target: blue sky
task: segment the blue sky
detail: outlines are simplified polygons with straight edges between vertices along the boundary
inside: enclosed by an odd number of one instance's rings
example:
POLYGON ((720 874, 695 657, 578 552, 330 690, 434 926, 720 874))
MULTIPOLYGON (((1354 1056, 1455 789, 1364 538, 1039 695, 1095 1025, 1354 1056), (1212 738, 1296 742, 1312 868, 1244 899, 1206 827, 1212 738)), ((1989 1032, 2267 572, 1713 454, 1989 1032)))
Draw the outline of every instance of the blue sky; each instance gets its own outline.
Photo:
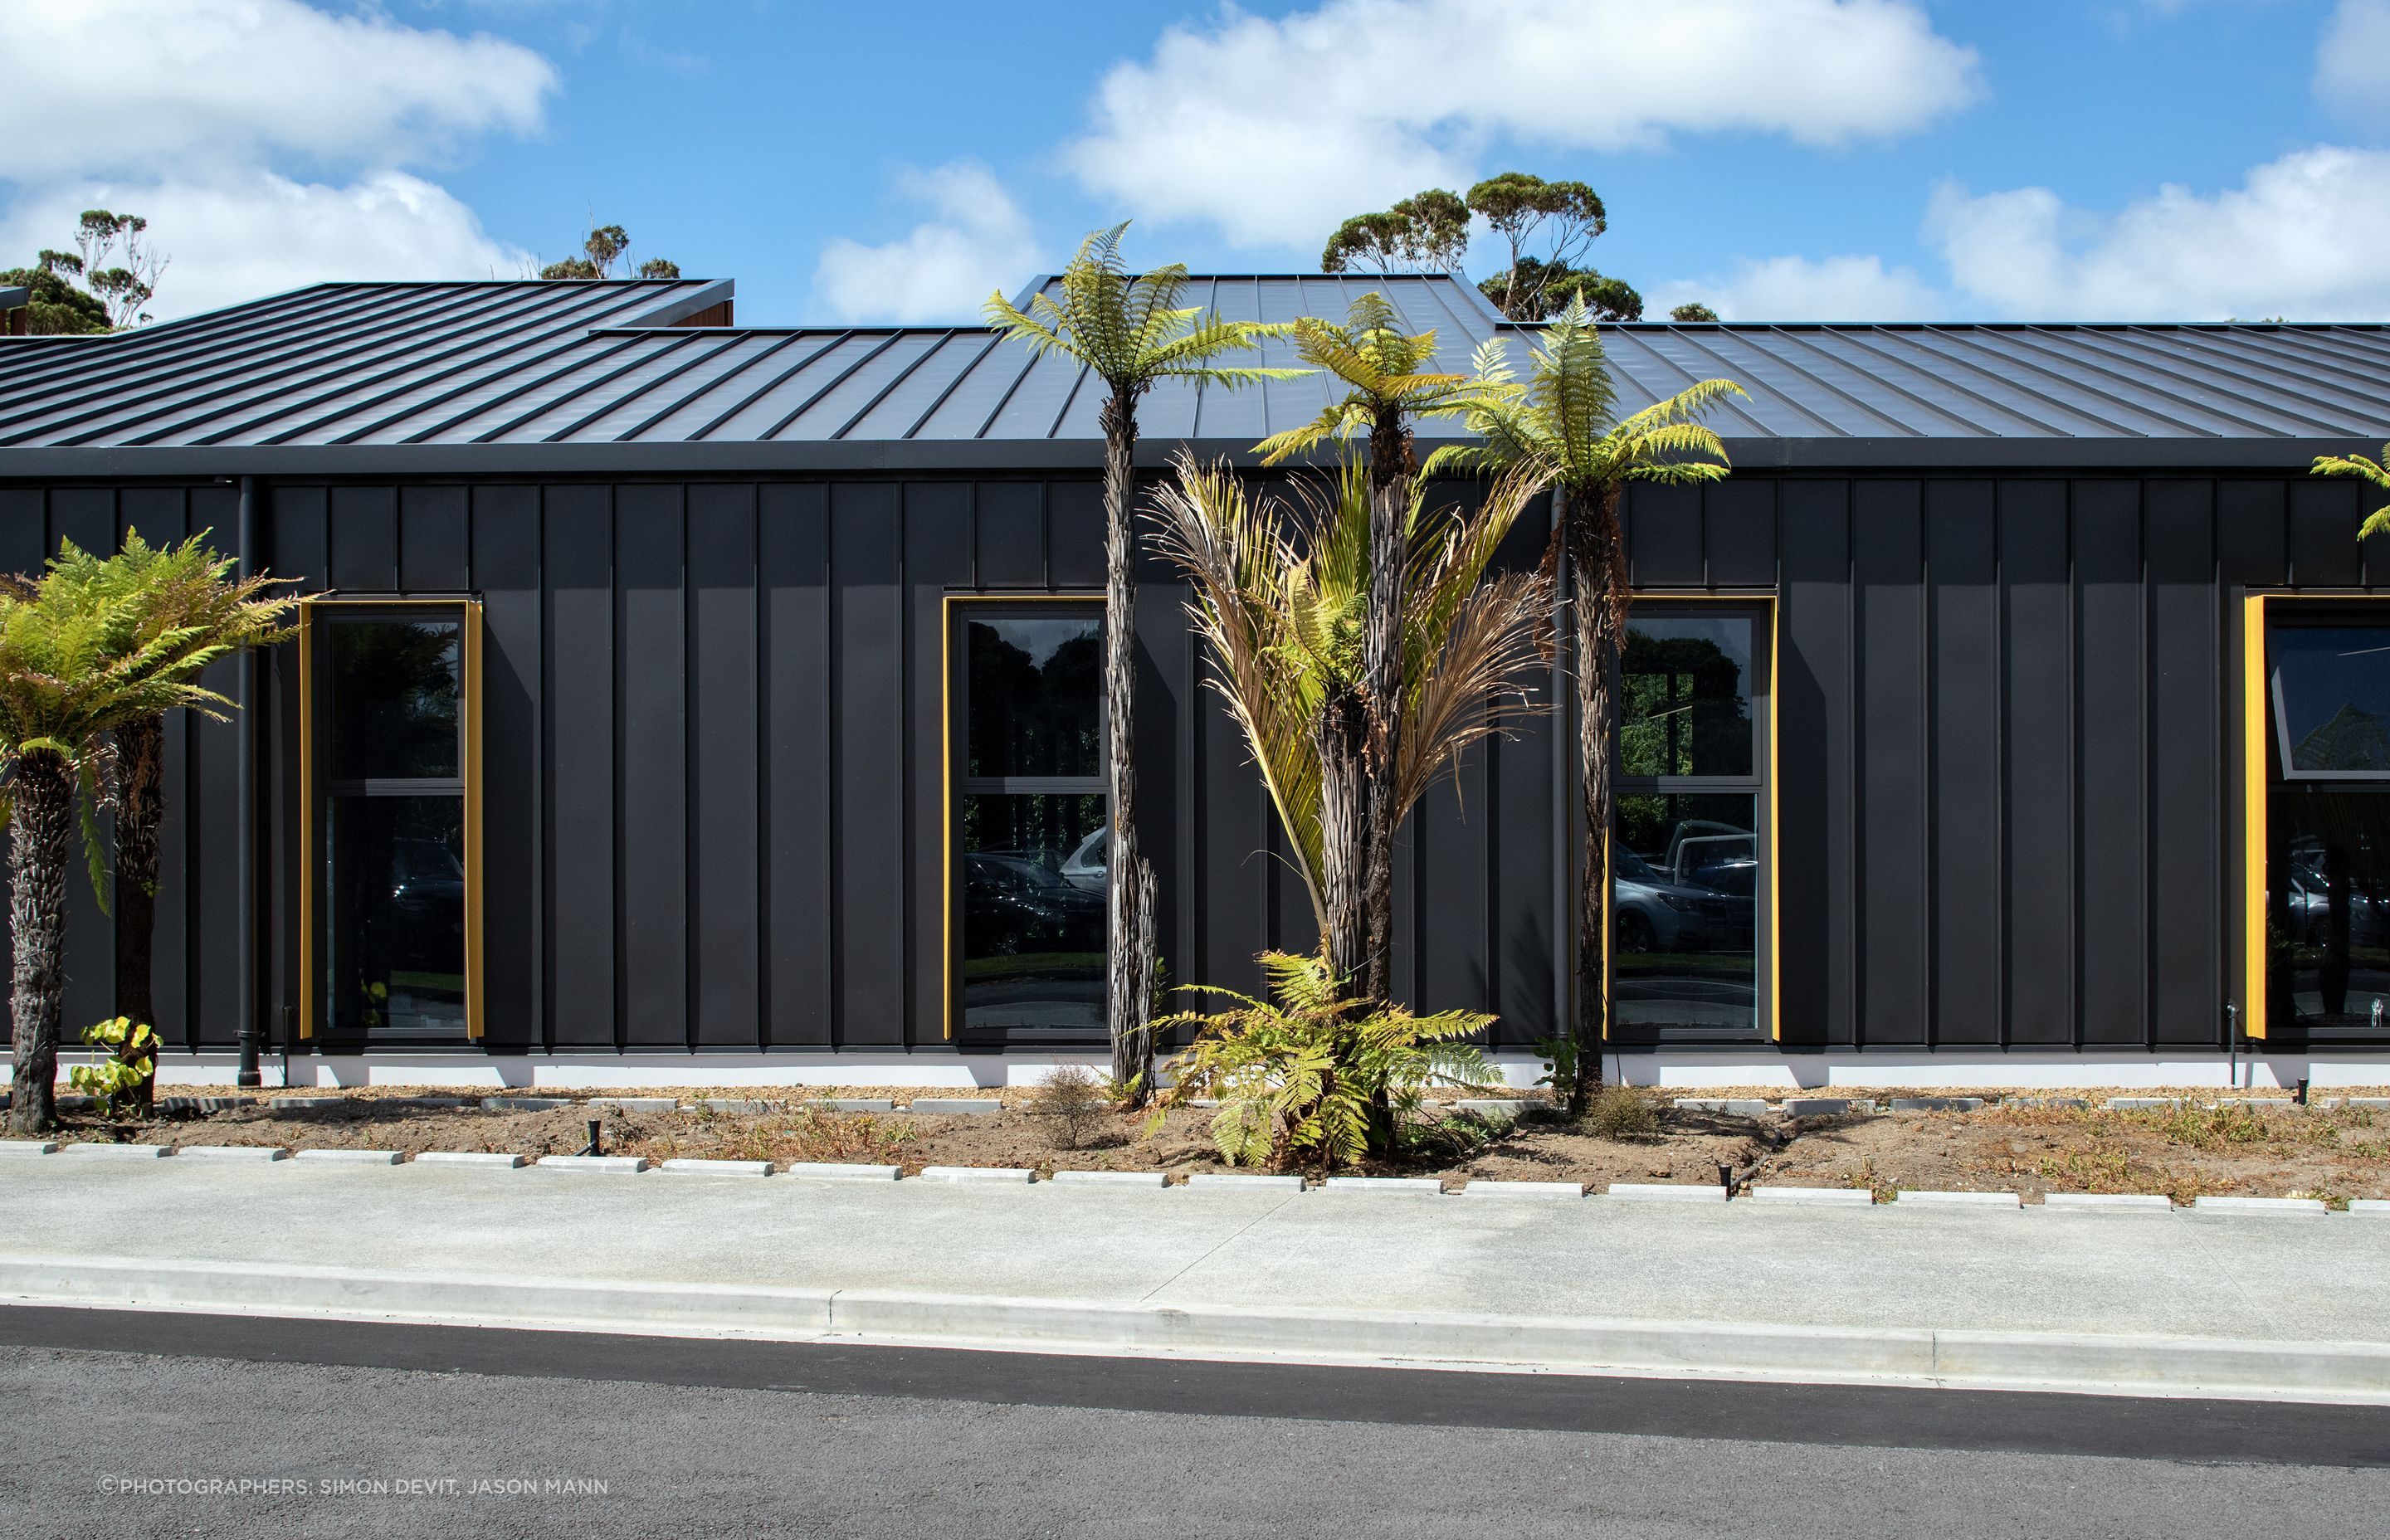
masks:
POLYGON ((1592 258, 1661 304, 1699 297, 1735 318, 2390 316, 2390 0, 1321 0, 1242 6, 794 3, 790 0, 0 0, 0 74, 35 83, 0 106, 0 240, 28 255, 91 199, 148 212, 173 261, 157 310, 164 315, 323 277, 508 275, 569 249, 594 213, 692 273, 738 278, 742 320, 969 319, 978 297, 1058 261, 1087 227, 1137 215, 1132 256, 1240 270, 1309 269, 1335 220, 1418 188, 1511 168, 1590 181, 1613 220, 1592 258))

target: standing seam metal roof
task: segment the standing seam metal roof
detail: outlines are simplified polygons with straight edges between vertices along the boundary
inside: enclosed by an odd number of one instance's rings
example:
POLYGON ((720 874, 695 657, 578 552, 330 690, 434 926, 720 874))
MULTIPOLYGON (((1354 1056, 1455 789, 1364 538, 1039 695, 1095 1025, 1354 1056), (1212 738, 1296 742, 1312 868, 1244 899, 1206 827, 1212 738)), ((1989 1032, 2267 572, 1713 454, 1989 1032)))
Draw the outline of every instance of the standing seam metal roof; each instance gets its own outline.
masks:
MULTIPOLYGON (((1076 364, 1012 347, 983 327, 721 327, 677 325, 731 297, 728 281, 329 283, 110 338, 0 340, 0 474, 19 451, 385 446, 921 445, 1094 442, 1101 391, 1076 364)), ((2337 441, 2390 436, 2390 329, 2380 325, 1636 324, 1604 328, 1624 413, 1706 377, 1733 378, 1750 393, 1712 418, 1728 443, 1868 441, 2337 441)), ((1437 366, 1458 371, 1487 338, 1503 337, 1522 367, 1535 331, 1505 323, 1471 285, 1441 276, 1219 275, 1195 277, 1186 301, 1239 320, 1339 317, 1365 289, 1383 291, 1409 328, 1437 330, 1437 366)), ((1330 398, 1326 380, 1314 377, 1231 391, 1165 380, 1140 405, 1145 439, 1241 445, 1314 417, 1330 398)), ((1295 364, 1291 342, 1270 340, 1256 362, 1295 364)), ((1426 423, 1422 437, 1458 435, 1458 424, 1426 423)))

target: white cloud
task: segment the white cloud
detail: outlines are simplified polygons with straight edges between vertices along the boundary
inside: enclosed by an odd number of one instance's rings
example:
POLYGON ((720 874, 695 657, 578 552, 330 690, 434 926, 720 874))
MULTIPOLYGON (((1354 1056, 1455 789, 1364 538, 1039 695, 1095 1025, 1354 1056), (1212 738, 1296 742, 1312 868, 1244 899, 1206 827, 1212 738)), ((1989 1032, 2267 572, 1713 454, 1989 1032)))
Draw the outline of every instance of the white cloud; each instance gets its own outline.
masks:
POLYGON ((334 16, 285 0, 14 0, 0 7, 11 54, 18 60, 0 96, 0 175, 22 181, 61 176, 136 173, 191 160, 247 161, 279 151, 330 162, 409 163, 459 136, 534 128, 558 77, 538 54, 505 40, 408 28, 379 16, 334 16))
POLYGON ((442 187, 404 172, 377 172, 345 186, 300 183, 264 171, 247 171, 210 182, 82 183, 52 186, 14 205, 0 223, 0 250, 17 251, 64 244, 80 210, 95 206, 138 210, 173 259, 152 310, 161 316, 189 314, 327 280, 515 277, 523 272, 531 254, 488 238, 472 211, 442 187))
POLYGON ((1088 134, 1063 148, 1064 162, 1089 190, 1145 217, 1210 219, 1238 244, 1314 245, 1343 216, 1434 185, 1466 185, 1486 143, 1500 136, 1563 149, 1609 150, 1659 145, 1673 132, 1759 132, 1822 147, 1914 130, 1973 99, 1980 90, 1974 52, 1944 39, 1910 0, 1323 0, 1317 8, 1273 20, 1226 7, 1209 27, 1171 27, 1145 62, 1117 65, 1099 84, 1088 134))
POLYGON ((898 239, 872 246, 842 237, 824 245, 814 281, 817 298, 842 319, 922 322, 974 320, 991 290, 1015 289, 1039 268, 1041 253, 1024 215, 987 168, 973 161, 959 161, 926 171, 907 168, 896 179, 899 195, 929 208, 935 215, 898 239))
POLYGON ((1646 313, 1655 320, 1687 301, 1706 303, 1727 321, 1884 321, 1921 319, 1947 313, 1948 301, 1908 267, 1887 268, 1877 255, 1846 255, 1816 260, 1795 256, 1743 261, 1726 277, 1669 282, 1653 287, 1646 313))
POLYGON ((409 169, 442 160, 476 135, 535 130, 558 76, 541 55, 504 40, 406 27, 373 10, 341 16, 287 0, 0 0, 0 28, 14 58, 40 60, 38 67, 11 70, 0 98, 0 175, 16 186, 0 221, 0 266, 28 259, 37 248, 71 246, 77 212, 96 205, 147 217, 152 247, 173 259, 150 311, 161 320, 324 279, 515 276, 527 254, 487 237, 471 209, 409 169))
POLYGON ((2319 38, 2312 88, 2319 103, 2352 125, 2370 130, 2390 130, 2390 0, 2341 0, 2319 38))
POLYGON ((2172 184, 2111 215, 2074 211, 2048 188, 2029 187, 1975 197, 1947 184, 1934 194, 1926 220, 1926 237, 1947 258, 1954 286, 1995 312, 2029 318, 2199 319, 2283 314, 2298 320, 2390 318, 2390 152, 2318 146, 2254 168, 2241 186, 2204 196, 2172 184))

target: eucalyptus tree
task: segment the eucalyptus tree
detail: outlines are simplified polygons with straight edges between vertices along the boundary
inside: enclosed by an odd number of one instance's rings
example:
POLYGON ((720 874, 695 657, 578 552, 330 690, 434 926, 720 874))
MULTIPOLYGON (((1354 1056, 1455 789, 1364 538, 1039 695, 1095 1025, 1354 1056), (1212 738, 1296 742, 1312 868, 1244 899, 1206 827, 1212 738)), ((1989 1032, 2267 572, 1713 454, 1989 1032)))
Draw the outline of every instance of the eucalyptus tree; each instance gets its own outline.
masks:
MULTIPOLYGON (((7 1125, 19 1136, 44 1133, 55 1119, 54 1082, 63 1006, 64 910, 70 841, 80 802, 91 837, 90 814, 117 728, 181 707, 221 718, 233 703, 195 683, 199 672, 226 649, 192 626, 148 630, 138 599, 47 577, 0 579, 0 791, 5 791, 9 841, 12 944, 13 1093, 7 1125)), ((72 561, 82 554, 65 544, 61 560, 72 561)))
POLYGON ((1101 379, 1109 391, 1099 417, 1105 442, 1103 496, 1106 514, 1105 760, 1109 799, 1107 1019, 1115 1084, 1140 1098, 1150 1093, 1150 1016, 1156 980, 1155 885, 1151 868, 1142 855, 1136 828, 1134 536, 1131 507, 1138 401, 1161 380, 1179 379, 1231 390, 1269 379, 1292 379, 1305 370, 1219 364, 1226 355, 1255 351, 1276 327, 1222 319, 1215 312, 1180 304, 1190 279, 1185 264, 1174 263, 1139 275, 1130 275, 1119 252, 1125 223, 1088 235, 1056 283, 1034 295, 1025 310, 994 293, 983 307, 989 325, 1039 356, 1062 356, 1101 379))
POLYGON ((1480 443, 1440 450, 1436 460, 1512 473, 1529 468, 1549 480, 1558 501, 1553 539, 1574 581, 1574 663, 1583 823, 1582 886, 1578 894, 1576 1007, 1569 1025, 1564 1093, 1572 1111, 1581 1111, 1600 1080, 1608 1002, 1604 919, 1608 907, 1614 745, 1618 729, 1617 670, 1625 633, 1631 588, 1619 508, 1626 482, 1700 483, 1723 479, 1730 470, 1722 442, 1700 418, 1728 396, 1744 394, 1734 381, 1710 379, 1622 418, 1595 319, 1579 301, 1542 331, 1525 381, 1514 379, 1500 339, 1484 343, 1474 361, 1482 390, 1468 419, 1480 443))
POLYGON ((1311 421, 1273 436, 1255 447, 1272 466, 1332 443, 1366 439, 1366 469, 1347 472, 1366 493, 1368 520, 1353 557, 1359 564, 1355 608, 1338 622, 1352 629, 1357 649, 1354 668, 1334 674, 1321 713, 1323 796, 1332 824, 1351 829, 1359 869, 1330 873, 1329 916, 1340 933, 1358 926, 1350 986, 1367 998, 1384 999, 1390 991, 1394 780, 1403 756, 1402 653, 1419 472, 1412 425, 1421 417, 1462 416, 1494 400, 1471 375, 1434 370, 1436 332, 1407 333, 1385 295, 1371 290, 1352 301, 1344 323, 1306 316, 1286 325, 1299 355, 1344 385, 1346 392, 1311 421))
MULTIPOLYGON (((151 547, 137 533, 128 533, 118 555, 105 558, 67 546, 53 563, 45 583, 85 595, 85 602, 123 602, 135 615, 135 644, 168 635, 183 635, 219 656, 280 641, 295 601, 272 593, 283 581, 265 576, 234 577, 235 560, 208 547, 205 532, 175 545, 151 547)), ((128 718, 112 729, 109 746, 114 819, 115 982, 117 1011, 134 1022, 155 1027, 153 969, 160 834, 164 810, 165 714, 163 709, 128 718)), ((150 1101, 155 1075, 145 1077, 128 1098, 145 1111, 150 1101)))

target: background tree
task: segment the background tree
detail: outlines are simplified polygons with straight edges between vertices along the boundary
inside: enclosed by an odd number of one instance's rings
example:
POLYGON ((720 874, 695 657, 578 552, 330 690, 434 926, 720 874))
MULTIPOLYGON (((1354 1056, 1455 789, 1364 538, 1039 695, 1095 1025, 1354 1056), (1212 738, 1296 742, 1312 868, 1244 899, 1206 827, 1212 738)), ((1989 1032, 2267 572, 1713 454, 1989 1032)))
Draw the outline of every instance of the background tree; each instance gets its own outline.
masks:
POLYGON ((30 290, 30 330, 35 335, 103 333, 149 320, 146 307, 171 259, 146 244, 147 219, 94 208, 79 215, 75 252, 43 249, 32 266, 0 271, 0 287, 24 287, 30 290))
MULTIPOLYGON (((1401 598, 1386 607, 1371 553, 1381 502, 1366 468, 1347 462, 1320 486, 1252 502, 1241 480, 1225 465, 1205 468, 1182 456, 1175 478, 1154 496, 1160 550, 1189 578, 1192 613, 1211 656, 1211 682, 1227 702, 1260 768, 1318 923, 1326 976, 1311 984, 1359 1008, 1328 1011, 1297 1056, 1314 1059, 1328 1086, 1292 1084, 1310 1072, 1242 1062, 1229 1077, 1248 1101, 1264 1087, 1291 1098, 1265 1120, 1284 1127, 1341 1090, 1348 1097, 1352 1142, 1377 1155, 1392 1154, 1402 1110, 1390 1093, 1349 1101, 1363 1022, 1408 1033, 1407 1014, 1390 1010, 1383 983, 1368 984, 1392 875, 1369 870, 1380 828, 1390 837, 1471 743, 1504 731, 1533 704, 1522 681, 1539 661, 1549 581, 1538 572, 1487 574, 1497 551, 1544 483, 1541 468, 1526 465, 1499 478, 1479 507, 1427 510, 1418 480, 1400 486, 1408 558, 1395 570, 1401 598), (1375 827, 1359 822, 1341 777, 1353 754, 1348 713, 1356 698, 1370 702, 1374 740, 1394 746, 1375 827), (1372 622, 1388 609, 1399 619, 1391 687, 1373 682, 1372 622), (1366 879, 1380 885, 1366 897, 1354 892, 1366 879)), ((1182 1066, 1180 1100, 1191 1071, 1201 1079, 1207 1064, 1201 1052, 1182 1066)), ((1221 1030, 1233 1040, 1252 1025, 1232 1022, 1221 1030)))
POLYGON ((1134 551, 1131 520, 1137 402, 1157 381, 1176 377, 1232 390, 1265 379, 1291 379, 1306 370, 1217 365, 1226 354, 1253 351, 1279 327, 1224 320, 1201 307, 1179 307, 1189 276, 1176 263, 1132 276, 1119 255, 1126 223, 1087 236, 1053 289, 1034 295, 1025 313, 996 292, 983 307, 989 324, 1038 356, 1060 354, 1098 376, 1109 390, 1099 418, 1105 437, 1106 584, 1104 687, 1107 712, 1105 758, 1111 816, 1107 866, 1107 1019, 1115 1084, 1146 1097, 1152 1091, 1150 1015, 1156 980, 1155 887, 1150 866, 1143 859, 1136 828, 1134 551))
MULTIPOLYGON (((545 280, 602 280, 613 277, 616 263, 626 262, 631 239, 625 228, 618 224, 595 227, 585 239, 580 254, 541 266, 537 276, 545 280)), ((651 258, 641 263, 629 276, 646 279, 678 279, 682 274, 677 264, 664 258, 651 258)))
MULTIPOLYGON (((80 798, 87 818, 114 730, 133 720, 185 706, 221 718, 233 703, 194 683, 200 670, 224 650, 186 629, 145 635, 139 605, 46 578, 0 578, 0 769, 8 821, 11 885, 13 1079, 8 1127, 16 1135, 43 1134, 55 1121, 54 1082, 63 1002, 64 905, 70 836, 80 798)), ((71 560, 81 554, 65 543, 61 558, 71 560)))
POLYGON ((1609 860, 1614 747, 1618 730, 1617 674, 1630 597, 1626 555, 1618 512, 1624 487, 1629 480, 1693 484, 1723 479, 1729 471, 1722 442, 1698 419, 1723 399, 1744 392, 1731 380, 1709 379, 1623 418, 1616 417, 1616 397, 1594 318, 1582 304, 1574 304, 1542 333, 1525 382, 1514 381, 1501 340, 1486 342, 1476 357, 1477 373, 1488 388, 1469 417, 1483 443, 1439 451, 1438 460, 1514 473, 1530 467, 1556 487, 1553 558, 1563 556, 1573 583, 1583 852, 1577 920, 1577 999, 1567 1032, 1562 1092, 1572 1114, 1581 1113, 1600 1083, 1608 1000, 1603 924, 1612 880, 1609 860))
POLYGON ((1691 302, 1675 306, 1670 313, 1670 319, 1681 323, 1717 322, 1720 318, 1716 312, 1705 304, 1698 302, 1691 302))
MULTIPOLYGON (((135 645, 179 635, 220 656, 280 641, 294 600, 271 597, 283 581, 263 575, 234 579, 235 558, 220 556, 205 544, 205 532, 178 545, 152 548, 135 533, 128 533, 121 553, 108 559, 67 546, 52 564, 46 583, 81 595, 85 604, 126 604, 135 617, 135 645)), ((153 964, 160 829, 164 810, 163 766, 165 716, 162 710, 129 718, 113 728, 109 744, 114 825, 115 977, 117 1011, 136 1023, 154 1027, 153 964)), ((150 1105, 154 1084, 153 1068, 122 1099, 145 1113, 150 1105)))
POLYGON ((1591 269, 1577 269, 1528 255, 1510 272, 1482 281, 1479 289, 1497 303, 1510 319, 1520 321, 1548 320, 1564 312, 1572 303, 1580 303, 1600 321, 1635 321, 1642 319, 1644 304, 1640 292, 1623 280, 1608 277, 1591 269))
POLYGON ((1356 629, 1357 666, 1333 675, 1324 708, 1323 790, 1331 821, 1351 826, 1359 868, 1328 872, 1327 914, 1338 937, 1331 956, 1355 969, 1354 984, 1366 998, 1384 1000, 1390 988, 1394 780, 1402 759, 1401 654, 1418 469, 1412 424, 1418 417, 1466 415, 1483 395, 1470 375, 1431 371, 1436 350, 1436 332, 1407 333, 1384 295, 1371 290, 1353 301, 1343 325, 1307 315, 1287 325, 1301 357, 1342 380, 1348 391, 1310 423, 1273 436, 1255 447, 1271 465, 1334 441, 1366 436, 1367 536, 1355 552, 1367 591, 1344 622, 1356 629))
POLYGON ((1325 274, 1364 270, 1382 275, 1404 273, 1450 273, 1458 269, 1468 243, 1471 212, 1460 196, 1444 189, 1431 189, 1397 202, 1386 212, 1358 215, 1345 221, 1330 237, 1322 255, 1321 269, 1325 274))

